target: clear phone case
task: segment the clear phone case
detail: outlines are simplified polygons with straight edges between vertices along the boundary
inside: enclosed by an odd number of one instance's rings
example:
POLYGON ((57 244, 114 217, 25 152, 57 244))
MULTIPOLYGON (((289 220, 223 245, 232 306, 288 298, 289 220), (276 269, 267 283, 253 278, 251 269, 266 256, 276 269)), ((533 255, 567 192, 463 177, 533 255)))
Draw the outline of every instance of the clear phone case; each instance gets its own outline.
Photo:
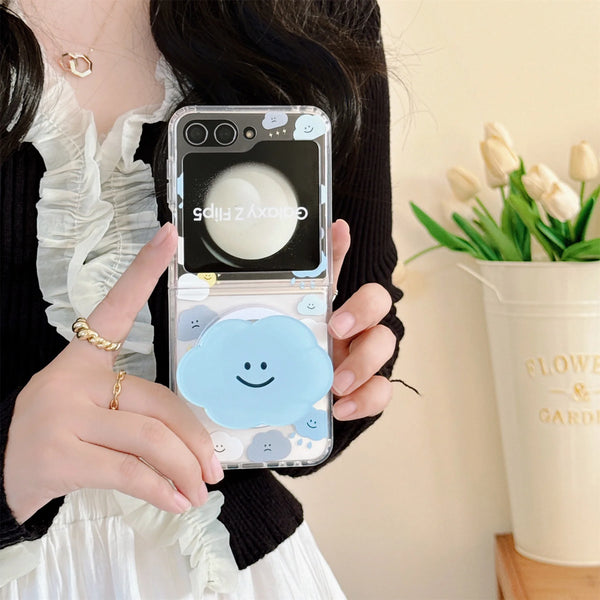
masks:
POLYGON ((179 235, 178 251, 169 269, 171 388, 186 401, 211 434, 216 453, 225 469, 316 465, 329 455, 332 445, 331 387, 333 374, 327 324, 332 300, 331 211, 331 129, 329 119, 319 108, 303 106, 223 107, 188 106, 177 111, 169 123, 169 203, 179 235))

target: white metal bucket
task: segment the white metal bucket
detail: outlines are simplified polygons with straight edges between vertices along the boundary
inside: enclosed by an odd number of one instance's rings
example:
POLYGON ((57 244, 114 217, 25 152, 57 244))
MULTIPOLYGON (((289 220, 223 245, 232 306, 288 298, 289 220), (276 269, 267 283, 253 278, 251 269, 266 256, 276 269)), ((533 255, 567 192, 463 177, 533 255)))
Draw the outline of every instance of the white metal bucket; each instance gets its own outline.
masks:
POLYGON ((478 261, 481 276, 466 268, 484 284, 484 301, 507 475, 515 544, 520 553, 535 560, 564 565, 600 565, 600 262, 580 263, 548 263, 490 262, 478 261))

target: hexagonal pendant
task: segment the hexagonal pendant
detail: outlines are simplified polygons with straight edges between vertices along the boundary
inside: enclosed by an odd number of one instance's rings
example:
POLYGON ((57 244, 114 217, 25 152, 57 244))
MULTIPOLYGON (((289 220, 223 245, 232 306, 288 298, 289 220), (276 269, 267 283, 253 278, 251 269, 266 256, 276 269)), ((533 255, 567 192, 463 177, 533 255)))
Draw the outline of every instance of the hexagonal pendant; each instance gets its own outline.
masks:
POLYGON ((84 78, 92 74, 92 62, 87 55, 77 53, 65 52, 59 60, 60 66, 66 71, 71 72, 75 77, 84 78))

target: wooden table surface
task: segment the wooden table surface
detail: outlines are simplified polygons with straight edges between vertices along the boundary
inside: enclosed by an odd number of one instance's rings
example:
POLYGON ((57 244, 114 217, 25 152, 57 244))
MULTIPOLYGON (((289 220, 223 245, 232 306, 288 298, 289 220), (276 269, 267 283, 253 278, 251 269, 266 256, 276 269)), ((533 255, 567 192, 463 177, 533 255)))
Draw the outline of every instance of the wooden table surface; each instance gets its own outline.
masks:
POLYGON ((495 536, 495 554, 496 574, 498 582, 498 596, 500 600, 600 600, 600 567, 570 567, 558 566, 539 562, 523 557, 515 550, 512 534, 500 534, 495 536))

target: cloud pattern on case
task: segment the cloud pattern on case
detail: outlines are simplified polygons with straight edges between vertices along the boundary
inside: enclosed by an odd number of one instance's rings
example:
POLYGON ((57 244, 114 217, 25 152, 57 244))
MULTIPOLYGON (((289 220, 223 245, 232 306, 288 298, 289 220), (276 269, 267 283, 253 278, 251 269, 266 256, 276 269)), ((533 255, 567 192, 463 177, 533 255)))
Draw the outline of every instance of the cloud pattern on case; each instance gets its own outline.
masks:
POLYGON ((325 134, 326 130, 325 123, 322 118, 316 115, 301 115, 296 121, 293 137, 296 140, 313 140, 325 134))
POLYGON ((193 348, 182 357, 177 370, 177 384, 182 395, 191 403, 205 408, 207 414, 216 424, 235 429, 267 425, 278 426, 294 423, 309 411, 312 406, 329 391, 333 380, 333 369, 329 356, 319 345, 314 335, 306 325, 293 318, 285 316, 269 316, 252 323, 235 319, 221 321, 210 327, 193 348))
POLYGON ((191 273, 185 273, 179 277, 178 283, 177 296, 179 300, 202 301, 208 297, 210 290, 210 285, 208 281, 191 273))
POLYGON ((326 411, 314 408, 303 417, 294 423, 294 426, 298 434, 316 441, 327 437, 328 431, 328 417, 326 411))
POLYGON ((243 450, 243 445, 241 440, 223 431, 218 431, 211 434, 214 450, 220 461, 234 461, 241 457, 243 450))
POLYGON ((294 271, 292 272, 295 277, 302 278, 312 278, 316 277, 322 273, 326 268, 327 264, 327 260, 324 252, 321 252, 321 257, 319 265, 315 269, 311 270, 301 271, 294 271))
POLYGON ((253 439, 251 444, 247 447, 247 455, 249 460, 253 462, 265 462, 281 460, 288 456, 291 451, 291 443, 278 429, 266 432, 257 434, 253 439))
POLYGON ((314 294, 310 294, 303 297, 297 305, 297 310, 299 314, 308 316, 315 315, 322 315, 326 313, 326 304, 324 300, 321 296, 314 294))
POLYGON ((206 281, 209 286, 210 287, 214 286, 217 281, 217 277, 216 273, 198 273, 196 276, 202 280, 206 281))
POLYGON ((264 118, 262 122, 262 126, 267 130, 276 128, 281 127, 287 124, 288 120, 288 116, 285 112, 277 111, 270 111, 266 113, 264 118))
POLYGON ((177 334, 178 341, 189 341, 197 339, 202 332, 210 322, 214 321, 218 316, 216 312, 203 305, 199 305, 187 310, 181 312, 178 317, 177 334))

